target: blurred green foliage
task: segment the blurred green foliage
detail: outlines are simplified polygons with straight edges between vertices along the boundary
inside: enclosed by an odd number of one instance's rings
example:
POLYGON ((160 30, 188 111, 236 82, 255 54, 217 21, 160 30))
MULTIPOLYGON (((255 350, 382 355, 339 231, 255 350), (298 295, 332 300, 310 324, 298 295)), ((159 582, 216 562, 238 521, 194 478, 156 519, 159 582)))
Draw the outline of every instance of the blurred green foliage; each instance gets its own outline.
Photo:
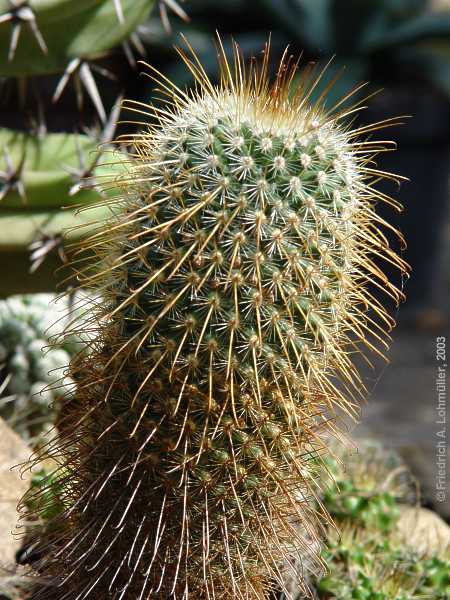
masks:
POLYGON ((397 530, 402 504, 414 501, 414 485, 408 473, 394 453, 385 450, 377 444, 369 443, 361 444, 359 453, 344 459, 346 464, 345 470, 339 460, 327 459, 327 465, 334 482, 324 494, 323 501, 339 529, 330 528, 323 556, 328 572, 323 578, 312 582, 320 600, 446 600, 450 590, 450 548, 438 555, 424 556, 401 542, 397 530))
POLYGON ((339 97, 363 79, 381 85, 394 81, 408 82, 406 78, 414 75, 450 95, 450 12, 439 13, 431 11, 427 0, 261 0, 265 8, 280 25, 312 55, 335 56, 328 74, 330 78, 339 70, 345 69, 340 78, 339 85, 335 87, 335 96, 339 97))

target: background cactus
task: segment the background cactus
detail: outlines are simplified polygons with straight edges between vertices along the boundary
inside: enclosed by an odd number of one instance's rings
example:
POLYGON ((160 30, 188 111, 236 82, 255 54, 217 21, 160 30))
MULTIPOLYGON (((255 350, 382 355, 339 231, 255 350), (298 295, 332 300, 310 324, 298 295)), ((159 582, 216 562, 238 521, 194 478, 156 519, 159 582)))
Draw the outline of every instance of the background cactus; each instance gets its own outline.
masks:
POLYGON ((29 579, 24 575, 25 569, 18 567, 9 569, 2 566, 0 568, 0 592, 5 600, 22 600, 27 591, 32 586, 32 580, 29 579))
POLYGON ((354 399, 364 390, 349 356, 362 345, 384 340, 384 328, 392 324, 381 305, 365 288, 369 280, 397 301, 402 296, 371 261, 376 254, 403 270, 406 265, 390 251, 373 207, 378 199, 398 206, 372 186, 384 174, 373 166, 373 157, 387 145, 360 139, 378 125, 351 130, 345 120, 357 107, 343 108, 351 93, 335 106, 325 106, 326 88, 313 105, 308 100, 323 76, 304 68, 293 89, 296 64, 284 57, 273 85, 268 85, 268 49, 260 66, 245 66, 236 47, 234 65, 220 51, 221 77, 218 87, 209 82, 195 56, 180 55, 197 79, 198 87, 191 95, 177 89, 162 75, 155 76, 169 97, 168 109, 131 103, 130 108, 151 117, 148 129, 121 140, 135 145, 135 153, 117 183, 121 192, 113 218, 87 239, 82 249, 99 254, 98 270, 77 268, 81 285, 101 291, 102 299, 89 317, 90 329, 98 331, 95 339, 70 366, 78 391, 63 405, 67 426, 60 441, 48 451, 62 465, 42 490, 42 512, 50 489, 66 509, 51 522, 41 539, 42 559, 33 565, 52 585, 42 584, 32 598, 79 600, 86 598, 186 598, 266 598, 274 588, 285 589, 285 570, 301 580, 304 568, 319 570, 318 542, 327 512, 309 502, 317 495, 315 475, 338 413, 356 414, 354 399))
POLYGON ((10 23, 10 27, 2 26, 0 38, 0 55, 9 57, 1 66, 1 75, 18 77, 59 72, 67 69, 67 73, 72 75, 77 71, 83 81, 88 76, 84 64, 103 55, 116 45, 125 42, 137 26, 146 19, 154 0, 87 0, 80 2, 57 0, 50 2, 33 1, 29 2, 2 0, 0 7, 1 19, 3 23, 10 23))
MULTIPOLYGON (((146 21, 155 0, 83 0, 76 2, 65 0, 0 0, 0 76, 3 109, 1 118, 0 141, 3 149, 0 159, 0 228, 7 233, 0 239, 0 269, 5 273, 0 288, 0 296, 29 291, 54 291, 58 278, 52 274, 68 253, 63 245, 62 230, 84 224, 83 214, 73 207, 95 202, 102 198, 97 177, 111 172, 104 154, 114 132, 117 113, 116 101, 126 84, 117 72, 117 60, 107 63, 107 58, 119 47, 130 64, 135 67, 136 56, 144 55, 145 51, 136 29, 146 21), (30 244, 32 253, 37 251, 38 261, 32 255, 32 271, 39 267, 47 255, 58 249, 37 278, 24 275, 29 266, 30 244), (90 189, 82 189, 81 181, 91 175, 90 189), (12 123, 16 130, 9 130, 12 123)), ((98 219, 105 219, 109 209, 103 202, 97 209, 98 219)), ((169 3, 181 17, 187 17, 175 1, 169 3)), ((67 274, 60 270, 59 283, 67 274)), ((167 22, 167 10, 163 9, 162 14, 167 22)))
MULTIPOLYGON (((64 372, 71 358, 79 349, 80 341, 78 336, 66 336, 63 344, 50 347, 52 335, 59 335, 71 324, 67 316, 67 301, 61 298, 57 303, 54 294, 36 294, 34 295, 12 297, 0 302, 0 416, 26 440, 32 444, 36 443, 45 429, 49 429, 54 424, 56 408, 53 403, 61 394, 60 386, 64 376, 64 372)), ((65 384, 72 386, 72 382, 66 379, 65 384)))
POLYGON ((5 181, 10 169, 11 179, 10 186, 6 180, 1 199, 2 215, 8 209, 12 211, 26 211, 58 208, 62 206, 69 207, 75 203, 80 204, 92 203, 101 199, 100 193, 86 184, 83 188, 77 179, 84 174, 100 178, 111 173, 111 167, 97 163, 107 161, 101 151, 97 151, 97 143, 94 138, 81 134, 49 133, 40 138, 26 133, 4 129, 0 129, 0 142, 4 152, 0 165, 5 181), (18 166, 18 171, 13 169, 18 166))
MULTIPOLYGON (((3 179, 3 188, 0 193, 0 227, 3 231, 0 248, 4 252, 16 252, 25 247, 34 250, 32 270, 36 270, 45 258, 45 240, 54 241, 55 246, 62 241, 62 231, 88 221, 79 209, 84 206, 97 203, 96 211, 101 219, 108 213, 107 203, 103 202, 103 196, 97 187, 97 182, 105 177, 111 177, 116 167, 106 164, 108 144, 97 150, 96 138, 84 134, 48 133, 42 136, 4 129, 0 129, 0 138, 3 149, 3 156, 0 160, 0 175, 3 179), (90 177, 90 183, 81 183, 81 177, 90 177)), ((75 227, 66 242, 78 239, 81 234, 75 227)), ((113 111, 112 118, 116 119, 117 111, 113 111)))

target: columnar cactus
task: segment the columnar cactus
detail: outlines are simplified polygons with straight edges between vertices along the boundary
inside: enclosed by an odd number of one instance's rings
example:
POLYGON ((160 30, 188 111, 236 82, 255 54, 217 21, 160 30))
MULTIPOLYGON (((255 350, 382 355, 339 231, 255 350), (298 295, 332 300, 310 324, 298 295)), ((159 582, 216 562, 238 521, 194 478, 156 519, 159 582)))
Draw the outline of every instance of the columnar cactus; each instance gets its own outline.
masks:
POLYGON ((102 298, 90 319, 99 334, 87 353, 72 361, 71 374, 79 389, 64 407, 68 425, 64 436, 50 453, 61 461, 60 475, 52 480, 65 511, 51 523, 41 541, 42 561, 35 565, 47 582, 32 598, 85 599, 255 599, 268 597, 274 588, 282 588, 286 569, 301 579, 303 567, 318 568, 318 541, 326 513, 317 514, 308 499, 316 495, 315 471, 340 411, 354 414, 361 385, 349 355, 375 338, 383 340, 383 327, 390 322, 379 301, 366 289, 370 280, 398 301, 401 295, 372 261, 378 255, 404 270, 404 263, 389 249, 373 207, 378 199, 392 202, 371 184, 382 176, 371 160, 384 144, 359 139, 372 126, 351 131, 344 118, 355 109, 325 108, 324 93, 312 104, 309 98, 321 79, 304 70, 296 80, 296 65, 283 58, 273 85, 268 84, 268 50, 261 65, 245 66, 236 47, 234 64, 229 64, 220 50, 221 78, 217 86, 208 80, 195 56, 179 53, 199 83, 191 95, 176 88, 163 75, 154 75, 170 98, 167 108, 130 104, 130 108, 150 114, 149 128, 128 139, 137 148, 117 186, 121 191, 114 217, 86 241, 83 250, 98 252, 98 269, 79 272, 81 285, 101 292, 102 298))

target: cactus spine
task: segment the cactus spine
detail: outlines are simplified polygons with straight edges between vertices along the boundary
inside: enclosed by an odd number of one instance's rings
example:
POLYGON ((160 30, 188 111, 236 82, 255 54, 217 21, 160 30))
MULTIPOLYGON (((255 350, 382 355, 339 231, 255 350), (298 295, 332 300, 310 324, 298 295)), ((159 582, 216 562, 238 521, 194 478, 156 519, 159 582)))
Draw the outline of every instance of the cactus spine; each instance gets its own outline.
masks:
POLYGON ((37 593, 36 598, 80 599, 252 599, 268 597, 274 587, 285 589, 283 571, 294 571, 299 578, 305 565, 317 569, 318 536, 326 514, 316 515, 308 499, 316 493, 314 471, 339 410, 354 414, 361 384, 349 356, 360 344, 384 339, 383 328, 391 322, 380 304, 365 288, 369 279, 398 301, 401 295, 371 260, 375 254, 404 269, 405 265, 389 248, 372 205, 379 199, 396 204, 373 188, 372 182, 383 175, 372 166, 373 157, 385 144, 357 140, 373 127, 351 131, 344 119, 355 108, 326 110, 322 96, 312 105, 308 100, 321 79, 304 69, 293 86, 297 65, 284 58, 273 85, 268 84, 268 48, 260 65, 245 66, 236 46, 234 64, 228 63, 220 45, 221 81, 216 87, 209 81, 194 54, 179 53, 198 81, 193 94, 182 92, 161 75, 154 75, 170 98, 167 109, 130 103, 132 109, 150 114, 149 129, 127 139, 136 149, 119 184, 121 193, 113 219, 86 241, 83 249, 99 253, 99 270, 80 271, 80 284, 98 291, 102 299, 90 319, 99 333, 87 356, 72 361, 71 374, 79 389, 65 407, 69 428, 51 453, 61 461, 60 476, 52 479, 66 511, 50 524, 41 542, 45 556, 37 567, 53 584, 37 593))

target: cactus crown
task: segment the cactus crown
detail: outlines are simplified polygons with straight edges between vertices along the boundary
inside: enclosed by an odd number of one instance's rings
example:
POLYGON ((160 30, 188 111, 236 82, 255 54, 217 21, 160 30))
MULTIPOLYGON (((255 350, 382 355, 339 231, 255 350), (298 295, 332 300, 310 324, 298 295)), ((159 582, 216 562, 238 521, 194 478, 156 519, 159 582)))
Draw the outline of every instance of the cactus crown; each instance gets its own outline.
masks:
POLYGON ((69 425, 58 450, 65 458, 58 484, 67 508, 43 536, 58 558, 47 557, 40 569, 57 577, 56 597, 71 600, 89 598, 204 598, 221 600, 263 598, 274 585, 284 588, 283 570, 302 571, 305 557, 317 557, 317 529, 321 523, 307 499, 315 494, 315 464, 324 447, 323 435, 334 428, 333 416, 339 408, 353 414, 361 384, 348 355, 362 342, 372 345, 371 337, 382 339, 382 325, 390 322, 381 305, 364 287, 369 279, 398 301, 401 295, 371 260, 375 254, 404 269, 404 263, 389 249, 372 206, 378 198, 396 204, 373 188, 372 181, 383 175, 371 163, 383 144, 357 139, 371 127, 353 131, 340 122, 356 108, 339 111, 344 101, 328 111, 323 102, 326 90, 312 106, 308 100, 322 78, 304 69, 293 87, 297 65, 284 56, 273 85, 268 84, 268 48, 260 65, 245 66, 236 45, 234 63, 228 63, 220 43, 221 81, 213 86, 194 54, 179 53, 199 83, 192 95, 177 89, 162 75, 154 75, 170 100, 166 109, 129 103, 129 108, 149 114, 152 122, 146 131, 124 139, 136 147, 119 185, 122 194, 111 222, 89 238, 83 249, 98 252, 100 267, 79 272, 81 284, 100 291, 103 299, 91 319, 100 334, 87 355, 72 362, 72 375, 79 384, 76 397, 65 408, 69 425))

